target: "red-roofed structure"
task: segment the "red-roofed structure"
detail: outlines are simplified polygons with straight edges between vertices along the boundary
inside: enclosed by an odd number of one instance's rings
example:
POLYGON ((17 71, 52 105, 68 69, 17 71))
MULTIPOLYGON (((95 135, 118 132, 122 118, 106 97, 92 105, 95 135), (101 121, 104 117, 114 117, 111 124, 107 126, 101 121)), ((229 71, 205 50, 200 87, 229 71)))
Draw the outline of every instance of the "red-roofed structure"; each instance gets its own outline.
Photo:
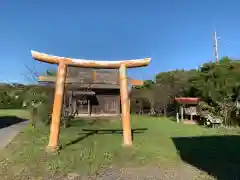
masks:
POLYGON ((192 97, 179 97, 174 99, 180 104, 198 104, 198 103, 200 100, 200 98, 192 97))

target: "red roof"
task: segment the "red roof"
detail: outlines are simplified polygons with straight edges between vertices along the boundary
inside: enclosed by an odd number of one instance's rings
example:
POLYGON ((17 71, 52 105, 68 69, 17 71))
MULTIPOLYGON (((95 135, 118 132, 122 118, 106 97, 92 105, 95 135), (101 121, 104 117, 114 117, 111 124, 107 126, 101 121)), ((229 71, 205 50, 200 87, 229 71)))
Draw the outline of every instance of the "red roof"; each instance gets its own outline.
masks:
POLYGON ((192 97, 178 97, 180 98, 175 98, 176 101, 181 104, 197 104, 199 102, 200 98, 192 97))

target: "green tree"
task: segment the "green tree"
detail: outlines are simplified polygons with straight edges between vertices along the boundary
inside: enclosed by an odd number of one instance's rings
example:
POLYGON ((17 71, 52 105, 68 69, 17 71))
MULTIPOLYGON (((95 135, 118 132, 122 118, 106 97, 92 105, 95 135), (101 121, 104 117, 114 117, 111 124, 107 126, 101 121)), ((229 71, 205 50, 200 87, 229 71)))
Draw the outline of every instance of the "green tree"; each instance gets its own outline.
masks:
POLYGON ((233 61, 226 57, 225 57, 218 63, 206 63, 201 66, 199 72, 190 81, 191 88, 195 90, 195 94, 199 95, 201 98, 216 109, 215 113, 223 118, 226 125, 230 125, 235 122, 232 122, 230 117, 233 111, 235 111, 235 103, 237 99, 239 92, 238 90, 240 85, 240 65, 238 61, 233 61))
POLYGON ((139 99, 147 99, 151 105, 151 109, 161 109, 165 106, 172 105, 174 97, 178 97, 182 96, 189 97, 198 97, 202 100, 201 104, 208 108, 215 115, 220 116, 224 120, 224 124, 229 125, 233 125, 239 123, 238 118, 237 121, 233 120, 232 116, 240 106, 236 106, 236 104, 240 104, 240 62, 227 57, 223 57, 218 63, 209 62, 202 65, 198 69, 190 70, 177 70, 165 72, 162 72, 156 75, 155 81, 147 80, 144 85, 145 86, 137 87, 138 91, 137 93, 135 92, 139 99))

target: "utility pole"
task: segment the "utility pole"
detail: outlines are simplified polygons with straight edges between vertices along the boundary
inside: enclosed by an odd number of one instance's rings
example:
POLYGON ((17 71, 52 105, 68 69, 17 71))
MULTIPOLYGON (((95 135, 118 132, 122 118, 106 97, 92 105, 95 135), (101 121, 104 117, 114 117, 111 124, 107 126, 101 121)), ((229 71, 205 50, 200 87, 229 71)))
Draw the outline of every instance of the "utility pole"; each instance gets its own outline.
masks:
POLYGON ((218 49, 218 40, 221 39, 217 37, 216 28, 214 28, 214 44, 215 56, 215 60, 217 64, 219 62, 218 49))

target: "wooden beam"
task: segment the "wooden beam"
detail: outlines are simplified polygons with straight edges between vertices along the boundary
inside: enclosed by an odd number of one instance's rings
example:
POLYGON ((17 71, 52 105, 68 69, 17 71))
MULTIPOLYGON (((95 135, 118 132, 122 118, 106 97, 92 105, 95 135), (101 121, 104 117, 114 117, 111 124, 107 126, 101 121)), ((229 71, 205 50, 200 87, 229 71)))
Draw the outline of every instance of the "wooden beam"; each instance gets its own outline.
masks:
POLYGON ((144 81, 142 80, 140 80, 128 78, 129 84, 131 84, 133 86, 143 86, 144 85, 144 81))
POLYGON ((69 65, 78 67, 97 68, 103 68, 116 69, 120 68, 121 65, 123 65, 127 68, 141 67, 146 66, 150 63, 151 59, 152 58, 136 59, 132 60, 112 61, 91 60, 90 60, 69 58, 57 56, 49 55, 47 54, 34 51, 31 51, 32 57, 37 60, 44 62, 55 64, 59 64, 61 62, 67 65, 69 65))
POLYGON ((64 87, 64 83, 66 76, 66 71, 67 67, 65 64, 61 63, 60 63, 58 67, 57 78, 57 82, 56 82, 54 99, 53 108, 52 118, 50 131, 49 142, 46 150, 49 152, 55 152, 57 149, 58 151, 58 145, 60 126, 61 112, 63 104, 64 87))
POLYGON ((76 98, 74 98, 72 99, 73 105, 73 109, 74 115, 78 110, 77 109, 77 105, 76 98))
POLYGON ((95 82, 97 78, 96 71, 93 71, 92 74, 92 78, 93 82, 95 82))
MULTIPOLYGON (((56 81, 56 77, 54 76, 38 76, 38 82, 55 82, 56 81)), ((67 82, 68 78, 67 77, 65 82, 67 82)))
POLYGON ((121 98, 122 116, 123 134, 123 142, 125 146, 131 146, 132 144, 131 124, 130 119, 130 109, 128 88, 126 67, 125 65, 121 65, 120 70, 120 88, 121 98))
POLYGON ((97 94, 93 91, 81 91, 77 90, 75 91, 71 92, 73 91, 67 92, 67 94, 72 94, 73 96, 80 95, 93 95, 97 94))
POLYGON ((69 99, 68 106, 69 111, 72 115, 73 110, 72 99, 72 91, 70 94, 68 94, 69 99))
MULTIPOLYGON (((38 78, 38 82, 54 82, 56 81, 56 77, 54 76, 39 76, 38 78)), ((144 85, 144 81, 143 80, 139 80, 130 78, 128 78, 128 83, 134 86, 139 86, 144 85)), ((85 81, 83 79, 75 78, 66 78, 65 84, 66 83, 81 83, 81 81, 85 81)), ((93 81, 88 83, 94 83, 94 82, 96 79, 96 73, 97 72, 93 71, 93 81)))
MULTIPOLYGON (((56 82, 56 77, 54 76, 39 76, 38 78, 38 82, 56 82)), ((75 82, 80 83, 84 83, 83 80, 84 79, 76 78, 66 78, 65 83, 77 83, 75 82)), ((93 83, 91 82, 90 82, 88 83, 93 83)))
POLYGON ((90 100, 88 100, 88 101, 88 115, 91 116, 91 108, 90 105, 91 107, 90 100))

